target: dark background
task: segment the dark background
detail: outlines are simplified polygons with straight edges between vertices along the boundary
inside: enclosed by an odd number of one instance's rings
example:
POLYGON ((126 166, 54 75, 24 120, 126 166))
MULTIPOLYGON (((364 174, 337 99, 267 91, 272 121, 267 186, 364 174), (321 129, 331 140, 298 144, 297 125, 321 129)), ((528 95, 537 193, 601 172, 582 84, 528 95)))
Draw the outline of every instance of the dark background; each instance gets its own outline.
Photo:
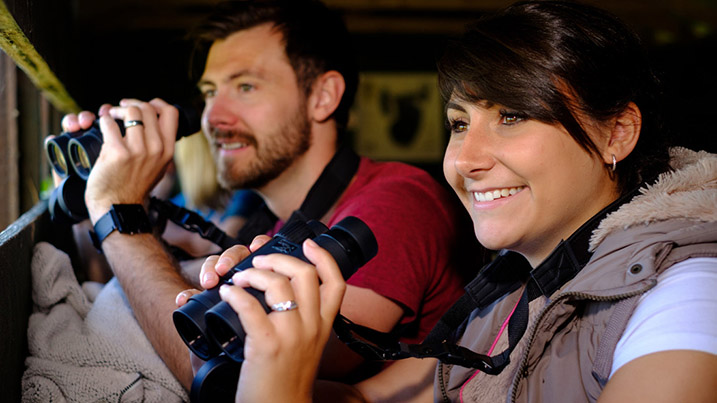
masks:
MULTIPOLYGON (((188 77, 189 44, 184 39, 187 32, 218 0, 6 0, 6 4, 38 51, 48 62, 78 104, 84 109, 95 110, 103 102, 114 103, 124 96, 145 99, 160 97, 176 102, 186 102, 195 87, 188 77)), ((656 68, 664 84, 667 105, 665 118, 682 145, 717 151, 713 126, 717 113, 715 66, 712 58, 716 52, 717 0, 607 0, 589 2, 612 11, 636 29, 650 50, 656 68)), ((484 13, 507 5, 511 1, 421 0, 327 0, 326 4, 342 13, 353 36, 361 68, 365 71, 432 71, 445 39, 460 32, 465 24, 484 13)))
MULTIPOLYGON (((122 97, 150 98, 159 96, 176 103, 188 100, 194 86, 188 79, 189 47, 183 38, 190 27, 206 14, 217 0, 2 0, 36 49, 47 62, 77 103, 84 109, 95 110, 103 102, 115 103, 122 97)), ((612 11, 636 29, 648 47, 664 84, 666 105, 665 119, 680 145, 717 152, 714 124, 717 119, 717 86, 714 57, 717 52, 717 0, 588 0, 588 2, 612 11)), ((506 0, 325 0, 329 6, 342 13, 353 36, 362 71, 431 72, 446 38, 458 34, 466 23, 485 13, 507 5, 506 0)), ((20 145, 0 155, 0 187, 4 191, 0 204, 0 229, 38 202, 43 183, 48 179, 49 169, 42 153, 42 140, 47 134, 58 133, 61 111, 48 111, 47 103, 40 100, 36 88, 19 72, 16 79, 0 80, 0 94, 8 104, 0 109, 0 122, 18 130, 20 145), (16 163, 20 174, 6 176, 4 168, 16 163), (2 205, 15 200, 14 210, 2 205)), ((5 293, 4 322, 9 324, 3 334, 12 337, 12 342, 0 345, 0 354, 6 365, 0 368, 0 378, 8 380, 2 396, 8 401, 18 401, 25 346, 26 319, 29 314, 29 273, 21 270, 29 264, 30 254, 28 246, 37 241, 36 236, 50 236, 48 229, 25 224, 18 224, 27 229, 14 245, 4 244, 11 255, 0 271, 11 292, 5 293)), ((442 178, 439 162, 423 165, 437 178, 442 178)), ((5 72, 16 72, 10 61, 5 72)), ((35 208, 35 217, 43 211, 35 208)))

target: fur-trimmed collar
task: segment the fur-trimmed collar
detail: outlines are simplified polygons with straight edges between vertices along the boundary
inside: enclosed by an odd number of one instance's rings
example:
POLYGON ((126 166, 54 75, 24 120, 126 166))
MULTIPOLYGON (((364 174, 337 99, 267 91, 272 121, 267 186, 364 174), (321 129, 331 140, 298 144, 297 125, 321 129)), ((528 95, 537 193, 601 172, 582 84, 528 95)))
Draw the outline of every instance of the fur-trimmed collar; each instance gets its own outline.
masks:
POLYGON ((593 233, 590 242, 590 250, 594 250, 610 232, 619 229, 625 229, 641 224, 647 224, 674 218, 680 218, 706 222, 717 222, 717 155, 702 151, 697 152, 681 147, 670 149, 672 171, 661 174, 656 182, 640 190, 640 194, 604 219, 593 233))

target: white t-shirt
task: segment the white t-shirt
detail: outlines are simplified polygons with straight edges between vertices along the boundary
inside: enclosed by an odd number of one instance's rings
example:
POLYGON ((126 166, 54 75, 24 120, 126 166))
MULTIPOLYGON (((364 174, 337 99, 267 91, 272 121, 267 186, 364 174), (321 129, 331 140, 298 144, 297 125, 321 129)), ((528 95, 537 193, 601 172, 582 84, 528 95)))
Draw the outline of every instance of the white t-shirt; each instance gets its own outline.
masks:
POLYGON ((634 359, 651 353, 670 350, 696 350, 717 355, 717 258, 692 258, 674 265, 659 276, 657 286, 642 296, 623 334, 616 347, 610 377, 614 374, 621 366, 634 359))

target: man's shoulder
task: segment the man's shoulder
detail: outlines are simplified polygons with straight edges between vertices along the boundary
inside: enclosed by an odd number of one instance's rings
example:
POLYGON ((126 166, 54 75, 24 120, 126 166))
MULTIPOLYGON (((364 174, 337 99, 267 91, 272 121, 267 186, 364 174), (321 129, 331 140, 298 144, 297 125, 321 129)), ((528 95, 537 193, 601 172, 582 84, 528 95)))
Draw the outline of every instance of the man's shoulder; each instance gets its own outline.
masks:
POLYGON ((349 187, 339 203, 338 210, 356 215, 370 214, 385 219, 409 220, 419 214, 425 219, 428 211, 434 220, 442 220, 446 222, 454 222, 454 216, 460 209, 458 202, 446 186, 441 185, 426 171, 408 164, 397 162, 376 162, 362 157, 361 165, 353 183, 349 187))
POLYGON ((376 161, 363 157, 357 175, 357 181, 360 186, 367 186, 378 188, 390 189, 403 186, 412 186, 433 192, 436 191, 443 192, 447 191, 437 180, 426 171, 418 167, 406 163, 393 161, 376 161))
POLYGON ((401 175, 405 174, 410 175, 428 175, 428 173, 424 170, 408 163, 396 161, 378 161, 365 157, 361 157, 361 164, 360 169, 365 170, 368 172, 394 172, 394 175, 401 175))

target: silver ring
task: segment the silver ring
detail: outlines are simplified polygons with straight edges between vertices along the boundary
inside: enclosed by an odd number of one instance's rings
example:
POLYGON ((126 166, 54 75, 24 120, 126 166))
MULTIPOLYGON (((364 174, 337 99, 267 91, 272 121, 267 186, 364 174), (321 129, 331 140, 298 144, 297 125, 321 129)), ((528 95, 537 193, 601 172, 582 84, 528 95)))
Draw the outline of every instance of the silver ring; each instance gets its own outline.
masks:
POLYGON ((271 310, 275 312, 281 312, 294 310, 298 308, 298 307, 297 303, 293 300, 290 300, 282 302, 271 305, 271 310))
POLYGON ((140 120, 131 120, 124 122, 124 125, 125 129, 135 126, 144 126, 143 122, 140 120))

